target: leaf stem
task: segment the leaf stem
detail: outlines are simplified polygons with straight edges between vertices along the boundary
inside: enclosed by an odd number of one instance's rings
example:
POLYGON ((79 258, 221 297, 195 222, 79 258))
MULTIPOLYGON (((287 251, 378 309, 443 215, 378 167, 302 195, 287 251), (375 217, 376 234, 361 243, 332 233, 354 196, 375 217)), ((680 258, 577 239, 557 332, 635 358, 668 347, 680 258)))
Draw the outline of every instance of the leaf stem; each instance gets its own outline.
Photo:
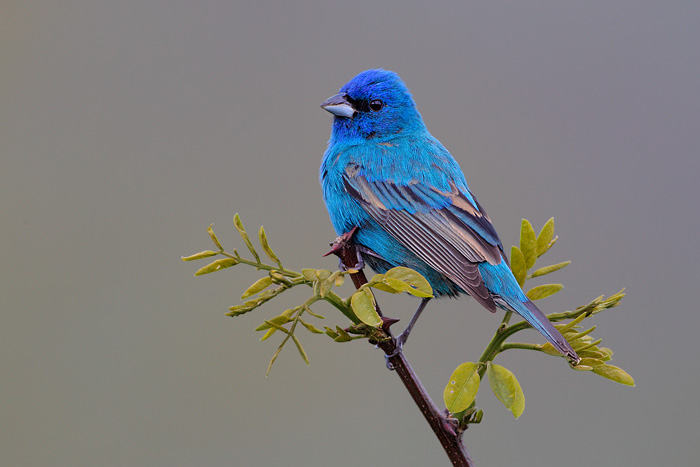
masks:
POLYGON ((512 342, 510 343, 503 343, 500 348, 500 352, 510 349, 524 349, 529 350, 542 351, 542 347, 540 344, 522 343, 512 342))
POLYGON ((302 276, 301 273, 284 268, 280 268, 275 266, 265 264, 259 261, 255 261, 247 260, 239 256, 238 254, 234 255, 229 253, 225 251, 218 252, 218 253, 229 258, 236 259, 240 263, 252 266, 259 270, 276 271, 285 276, 293 278, 297 278, 302 276))

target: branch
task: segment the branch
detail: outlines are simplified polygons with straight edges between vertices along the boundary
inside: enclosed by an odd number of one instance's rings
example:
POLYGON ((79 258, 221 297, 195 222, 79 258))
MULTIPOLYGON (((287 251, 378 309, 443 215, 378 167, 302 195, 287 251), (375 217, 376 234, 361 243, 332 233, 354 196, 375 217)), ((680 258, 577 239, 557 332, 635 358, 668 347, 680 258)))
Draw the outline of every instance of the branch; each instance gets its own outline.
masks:
MULTIPOLYGON (((384 330, 390 339, 376 343, 385 353, 387 360, 387 365, 394 369, 440 442, 453 465, 457 467, 473 467, 473 463, 470 458, 461 436, 443 413, 432 400, 402 352, 397 352, 396 339, 392 336, 389 326, 396 321, 384 318, 384 330)), ((350 238, 341 238, 332 251, 341 259, 344 266, 349 269, 355 269, 358 257, 355 245, 349 241, 350 238)), ((357 289, 368 282, 364 273, 361 269, 349 275, 357 289)), ((377 308, 377 312, 382 315, 377 308)))

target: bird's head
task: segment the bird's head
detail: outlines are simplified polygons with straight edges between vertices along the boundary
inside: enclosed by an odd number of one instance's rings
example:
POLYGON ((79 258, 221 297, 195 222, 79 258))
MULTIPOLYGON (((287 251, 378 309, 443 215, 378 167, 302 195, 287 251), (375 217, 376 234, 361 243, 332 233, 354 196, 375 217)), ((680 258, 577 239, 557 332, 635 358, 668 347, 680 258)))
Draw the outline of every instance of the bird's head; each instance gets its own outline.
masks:
POLYGON ((411 95, 402 80, 396 73, 380 69, 372 69, 360 73, 340 89, 340 93, 322 102, 321 107, 334 115, 332 139, 342 139, 346 141, 357 139, 385 139, 405 134, 425 128, 411 95))

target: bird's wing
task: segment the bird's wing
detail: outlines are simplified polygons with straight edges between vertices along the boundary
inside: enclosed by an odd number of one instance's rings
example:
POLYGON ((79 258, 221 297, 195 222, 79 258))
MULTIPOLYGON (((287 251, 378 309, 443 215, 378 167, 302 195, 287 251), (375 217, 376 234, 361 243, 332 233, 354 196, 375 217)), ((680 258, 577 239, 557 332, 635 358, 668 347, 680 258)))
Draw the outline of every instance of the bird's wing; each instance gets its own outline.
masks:
POLYGON ((345 172, 344 181, 346 190, 381 227, 430 266, 449 278, 489 310, 496 311, 496 305, 485 285, 478 268, 478 264, 485 261, 496 265, 502 261, 502 245, 489 219, 473 197, 474 203, 452 183, 450 192, 438 190, 416 181, 405 184, 398 184, 391 181, 370 180, 353 169, 345 172))

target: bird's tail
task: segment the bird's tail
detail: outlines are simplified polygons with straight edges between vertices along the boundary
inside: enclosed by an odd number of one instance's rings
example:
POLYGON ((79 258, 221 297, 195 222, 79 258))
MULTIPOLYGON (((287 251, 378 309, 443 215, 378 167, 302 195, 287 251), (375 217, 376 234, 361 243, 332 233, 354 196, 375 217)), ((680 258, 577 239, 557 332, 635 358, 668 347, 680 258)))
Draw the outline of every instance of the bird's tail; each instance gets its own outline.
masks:
POLYGON ((513 310, 521 316, 535 329, 545 336, 554 347, 561 353, 577 363, 580 359, 577 354, 569 343, 535 304, 530 300, 523 302, 516 299, 510 299, 505 301, 513 310))

